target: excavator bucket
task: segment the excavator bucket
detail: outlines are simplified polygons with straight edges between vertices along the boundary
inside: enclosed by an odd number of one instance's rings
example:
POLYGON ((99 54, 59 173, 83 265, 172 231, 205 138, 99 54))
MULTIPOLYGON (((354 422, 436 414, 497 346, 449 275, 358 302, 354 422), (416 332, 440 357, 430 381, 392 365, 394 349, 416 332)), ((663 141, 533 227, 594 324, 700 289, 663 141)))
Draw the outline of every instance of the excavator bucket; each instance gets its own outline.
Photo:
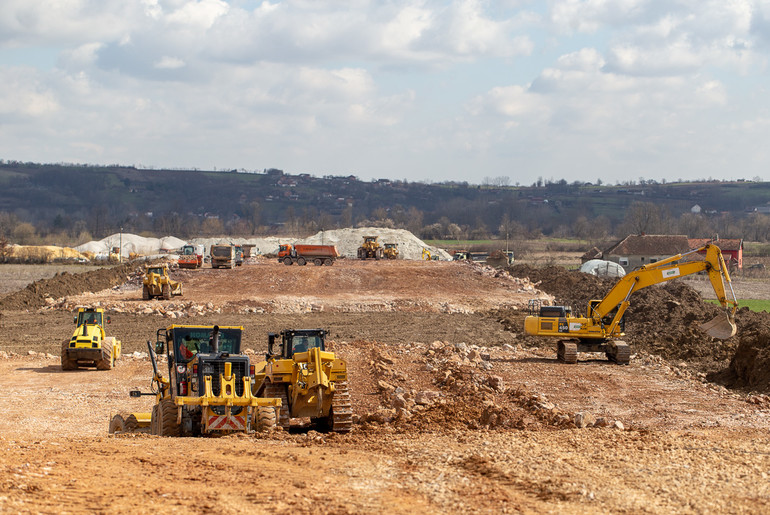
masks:
POLYGON ((705 332, 711 337, 719 339, 726 339, 731 337, 736 334, 737 328, 733 318, 726 312, 724 312, 719 315, 710 321, 700 325, 700 329, 705 332))

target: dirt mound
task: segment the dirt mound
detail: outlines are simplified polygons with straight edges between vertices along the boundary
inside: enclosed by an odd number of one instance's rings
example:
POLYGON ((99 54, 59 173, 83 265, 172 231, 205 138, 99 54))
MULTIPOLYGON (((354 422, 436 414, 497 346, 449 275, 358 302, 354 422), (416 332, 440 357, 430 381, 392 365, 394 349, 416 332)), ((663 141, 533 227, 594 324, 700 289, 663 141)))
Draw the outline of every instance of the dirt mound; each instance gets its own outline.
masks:
POLYGON ((22 290, 9 294, 0 300, 0 310, 15 310, 36 309, 46 305, 46 298, 55 299, 87 292, 96 292, 123 284, 137 266, 133 264, 124 264, 118 266, 100 269, 82 273, 74 274, 63 272, 49 279, 40 280, 30 284, 22 290))
POLYGON ((724 378, 729 386, 765 391, 770 391, 770 314, 764 312, 758 313, 752 312, 745 308, 738 311, 739 335, 739 341, 728 371, 724 378))

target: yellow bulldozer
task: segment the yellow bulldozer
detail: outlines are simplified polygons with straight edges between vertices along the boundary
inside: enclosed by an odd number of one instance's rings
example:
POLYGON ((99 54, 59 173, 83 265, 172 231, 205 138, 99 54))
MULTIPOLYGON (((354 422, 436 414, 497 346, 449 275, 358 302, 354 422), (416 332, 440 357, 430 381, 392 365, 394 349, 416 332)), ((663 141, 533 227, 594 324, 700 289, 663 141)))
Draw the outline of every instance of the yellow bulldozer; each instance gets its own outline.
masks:
POLYGON ((352 407, 348 387, 346 362, 327 350, 325 340, 328 333, 320 328, 300 330, 283 330, 279 334, 269 333, 268 338, 268 350, 265 361, 257 365, 255 385, 255 394, 261 397, 282 399, 278 424, 288 430, 292 419, 309 418, 319 430, 346 433, 352 429, 352 407), (280 348, 276 350, 276 342, 280 348))
POLYGON ((399 253, 398 248, 398 243, 385 243, 384 246, 383 253, 385 258, 390 260, 394 260, 398 258, 399 253))
POLYGON ((100 308, 79 308, 74 320, 76 328, 71 338, 62 342, 61 357, 61 364, 62 370, 73 370, 83 366, 95 366, 97 370, 110 370, 121 355, 121 342, 115 338, 106 336, 104 328, 105 323, 110 323, 110 318, 104 316, 104 310, 100 308))
POLYGON ((378 236, 364 236, 364 241, 357 251, 357 257, 362 260, 371 259, 379 260, 383 258, 384 254, 384 250, 378 241, 378 236))
POLYGON ((701 325, 700 329, 713 338, 725 339, 734 335, 737 329, 733 318, 738 304, 721 251, 716 245, 708 244, 702 247, 643 266, 622 277, 602 299, 589 301, 585 316, 572 315, 571 306, 546 306, 535 300, 530 300, 530 314, 524 320, 525 334, 560 338, 557 345, 557 358, 566 363, 576 363, 578 352, 604 352, 609 359, 619 364, 628 364, 630 360, 630 349, 627 343, 617 339, 624 335, 625 317, 632 293, 646 287, 688 275, 703 272, 707 273, 718 300, 724 310, 719 316, 701 325), (726 297, 725 283, 729 286, 732 300, 726 297), (697 258, 705 253, 704 259, 697 258))
POLYGON ((157 331, 155 349, 147 342, 154 373, 149 394, 136 390, 130 392, 131 397, 154 395, 156 401, 150 413, 118 413, 111 418, 109 433, 130 432, 146 432, 162 436, 194 436, 258 431, 275 428, 277 411, 281 406, 281 399, 263 396, 259 398, 252 394, 256 368, 241 350, 243 326, 213 326, 173 325, 157 331), (164 377, 158 370, 155 354, 165 352, 168 365, 168 376, 164 377))
POLYGON ((143 300, 148 300, 154 298, 162 298, 166 300, 170 299, 172 295, 182 295, 182 286, 181 282, 172 280, 170 277, 168 265, 164 263, 162 264, 147 265, 143 282, 142 296, 143 300))

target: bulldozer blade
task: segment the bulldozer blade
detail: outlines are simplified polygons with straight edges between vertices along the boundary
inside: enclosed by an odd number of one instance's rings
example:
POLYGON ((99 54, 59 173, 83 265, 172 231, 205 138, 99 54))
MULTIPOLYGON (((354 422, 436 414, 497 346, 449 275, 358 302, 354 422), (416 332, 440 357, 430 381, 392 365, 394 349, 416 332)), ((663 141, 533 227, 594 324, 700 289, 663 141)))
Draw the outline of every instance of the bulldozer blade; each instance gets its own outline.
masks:
POLYGON ((731 318, 728 313, 722 313, 710 321, 700 325, 700 329, 705 332, 711 337, 719 339, 726 339, 731 337, 736 334, 737 330, 736 324, 731 318))

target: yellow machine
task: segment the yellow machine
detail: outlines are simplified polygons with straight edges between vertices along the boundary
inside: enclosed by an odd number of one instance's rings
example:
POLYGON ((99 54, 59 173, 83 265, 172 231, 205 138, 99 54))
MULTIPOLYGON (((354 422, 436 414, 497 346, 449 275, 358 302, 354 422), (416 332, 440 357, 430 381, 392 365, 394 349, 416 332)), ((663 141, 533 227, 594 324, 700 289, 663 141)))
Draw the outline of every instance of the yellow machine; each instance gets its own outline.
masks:
POLYGON ((602 300, 589 300, 586 316, 572 316, 570 306, 541 306, 539 301, 530 301, 530 315, 525 318, 525 334, 563 338, 557 345, 557 355, 560 361, 576 364, 578 352, 605 352, 609 359, 619 364, 627 364, 630 359, 630 348, 625 342, 611 339, 624 336, 624 315, 630 303, 629 299, 632 293, 642 288, 699 272, 707 272, 718 300, 725 311, 710 322, 700 325, 701 329, 714 338, 727 339, 736 333, 734 314, 737 308, 737 301, 721 251, 716 245, 709 244, 700 248, 643 266, 621 278, 602 300), (690 259, 705 251, 705 259, 680 261, 685 258, 690 259), (733 300, 726 299, 725 282, 729 285, 733 300))
POLYGON ((172 295, 182 295, 182 282, 174 281, 170 278, 168 265, 164 263, 162 264, 151 265, 146 267, 145 276, 143 280, 143 285, 142 298, 145 300, 156 298, 170 299, 172 295))
POLYGON ((113 337, 106 337, 103 324, 111 322, 108 316, 105 320, 103 308, 79 308, 74 321, 76 328, 71 338, 63 342, 61 353, 61 364, 62 370, 73 370, 81 366, 95 366, 97 370, 108 370, 112 368, 115 362, 121 355, 121 342, 113 337))
POLYGON ((379 260, 383 258, 384 252, 378 241, 378 236, 364 236, 364 241, 357 251, 357 257, 362 260, 371 259, 379 260))
POLYGON ((385 243, 383 251, 384 257, 388 259, 393 260, 397 259, 399 254, 398 247, 398 243, 385 243))
POLYGON ((255 388, 256 395, 263 397, 278 397, 282 401, 278 423, 285 428, 289 427, 290 419, 308 417, 321 430, 348 433, 352 427, 352 409, 347 380, 347 367, 345 361, 336 357, 335 353, 325 350, 326 331, 321 329, 309 330, 283 330, 279 335, 271 333, 268 336, 268 347, 267 360, 257 365, 255 388), (280 353, 275 352, 275 343, 280 335, 280 353))
POLYGON ((155 351, 159 353, 165 350, 168 364, 168 380, 159 373, 152 344, 147 341, 154 372, 151 393, 132 391, 130 396, 155 395, 156 401, 151 413, 120 413, 111 418, 110 433, 120 432, 142 431, 161 436, 197 436, 214 433, 251 432, 275 427, 277 411, 282 406, 279 398, 259 398, 252 394, 256 368, 241 351, 242 327, 174 325, 157 331, 155 351))

